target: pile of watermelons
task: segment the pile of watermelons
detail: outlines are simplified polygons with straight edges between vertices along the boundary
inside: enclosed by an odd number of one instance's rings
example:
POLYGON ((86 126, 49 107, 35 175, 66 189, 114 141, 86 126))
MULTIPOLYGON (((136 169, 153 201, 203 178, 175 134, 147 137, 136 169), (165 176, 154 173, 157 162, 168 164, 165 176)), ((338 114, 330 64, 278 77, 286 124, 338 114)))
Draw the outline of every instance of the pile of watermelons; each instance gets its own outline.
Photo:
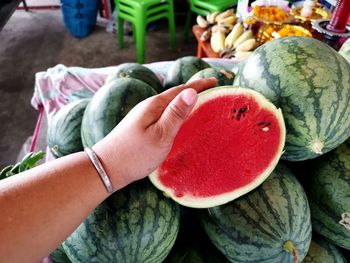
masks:
POLYGON ((176 60, 169 69, 163 84, 149 68, 133 63, 126 63, 118 66, 116 73, 108 77, 104 86, 90 99, 80 100, 63 107, 53 118, 48 131, 48 144, 56 157, 82 150, 84 146, 91 146, 108 134, 128 112, 133 107, 139 102, 170 87, 195 79, 216 76, 220 85, 238 85, 256 90, 282 109, 287 131, 285 151, 278 165, 266 181, 254 190, 227 204, 207 209, 192 209, 181 206, 165 196, 151 184, 147 178, 118 191, 102 203, 51 256, 55 262, 192 262, 270 262, 346 262, 350 248, 350 65, 343 57, 326 45, 312 38, 289 37, 269 42, 260 47, 245 61, 240 64, 236 73, 211 66, 203 60, 193 57, 186 57, 176 60))

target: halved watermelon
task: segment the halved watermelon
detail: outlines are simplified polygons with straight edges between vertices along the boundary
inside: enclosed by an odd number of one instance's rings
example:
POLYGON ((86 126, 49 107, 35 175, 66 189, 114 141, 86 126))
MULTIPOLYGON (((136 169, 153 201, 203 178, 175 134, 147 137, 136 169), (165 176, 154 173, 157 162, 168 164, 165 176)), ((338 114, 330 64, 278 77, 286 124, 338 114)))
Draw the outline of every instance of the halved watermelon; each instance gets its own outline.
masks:
POLYGON ((150 175, 150 179, 154 185, 180 204, 190 207, 201 208, 212 207, 226 203, 252 190, 262 183, 270 174, 277 164, 283 150, 285 139, 285 126, 281 111, 258 92, 248 89, 232 86, 223 86, 208 90, 199 94, 198 100, 190 116, 184 123, 176 137, 171 150, 166 159, 159 168, 150 175))

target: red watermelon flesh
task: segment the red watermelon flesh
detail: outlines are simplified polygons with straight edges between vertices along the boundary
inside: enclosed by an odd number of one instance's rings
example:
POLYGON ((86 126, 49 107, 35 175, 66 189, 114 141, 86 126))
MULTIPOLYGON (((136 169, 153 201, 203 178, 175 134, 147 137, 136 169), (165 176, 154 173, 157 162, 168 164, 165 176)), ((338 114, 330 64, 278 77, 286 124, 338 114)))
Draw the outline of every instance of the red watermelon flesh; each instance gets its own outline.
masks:
POLYGON ((264 181, 273 170, 282 154, 285 138, 285 127, 281 111, 260 94, 252 90, 230 86, 224 86, 208 90, 200 94, 197 103, 190 116, 183 125, 176 137, 171 150, 163 164, 154 172, 150 176, 151 181, 161 190, 180 204, 191 207, 204 208, 224 204, 252 190, 264 181))

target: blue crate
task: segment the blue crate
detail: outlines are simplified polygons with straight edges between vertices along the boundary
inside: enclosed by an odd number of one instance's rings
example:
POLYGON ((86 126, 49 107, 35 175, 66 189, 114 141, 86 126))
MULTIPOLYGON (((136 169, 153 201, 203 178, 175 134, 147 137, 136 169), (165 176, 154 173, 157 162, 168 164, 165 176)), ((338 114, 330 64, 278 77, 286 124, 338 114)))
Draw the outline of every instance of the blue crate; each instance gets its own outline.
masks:
POLYGON ((85 37, 91 33, 94 28, 96 24, 97 16, 99 5, 99 0, 77 0, 73 1, 65 0, 61 0, 61 7, 63 15, 64 22, 66 27, 71 34, 76 37, 81 38, 85 37))

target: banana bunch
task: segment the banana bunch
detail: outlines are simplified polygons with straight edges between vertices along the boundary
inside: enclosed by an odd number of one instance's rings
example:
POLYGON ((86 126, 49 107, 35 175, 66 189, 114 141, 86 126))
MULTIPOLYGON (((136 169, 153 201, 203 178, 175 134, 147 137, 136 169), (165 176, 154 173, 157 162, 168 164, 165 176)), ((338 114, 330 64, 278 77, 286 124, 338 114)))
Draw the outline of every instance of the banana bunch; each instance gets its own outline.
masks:
POLYGON ((213 51, 218 53, 222 51, 225 47, 225 40, 226 36, 233 28, 237 21, 236 15, 233 9, 229 9, 223 12, 216 12, 209 14, 204 18, 203 16, 197 16, 196 22, 201 28, 206 29, 201 36, 201 41, 206 41, 210 39, 210 43, 213 51))
POLYGON ((224 43, 225 48, 221 51, 220 56, 225 58, 229 58, 234 57, 239 59, 243 59, 250 55, 253 51, 258 45, 253 33, 252 30, 248 30, 244 31, 244 27, 241 23, 237 23, 232 30, 227 36, 224 43))

